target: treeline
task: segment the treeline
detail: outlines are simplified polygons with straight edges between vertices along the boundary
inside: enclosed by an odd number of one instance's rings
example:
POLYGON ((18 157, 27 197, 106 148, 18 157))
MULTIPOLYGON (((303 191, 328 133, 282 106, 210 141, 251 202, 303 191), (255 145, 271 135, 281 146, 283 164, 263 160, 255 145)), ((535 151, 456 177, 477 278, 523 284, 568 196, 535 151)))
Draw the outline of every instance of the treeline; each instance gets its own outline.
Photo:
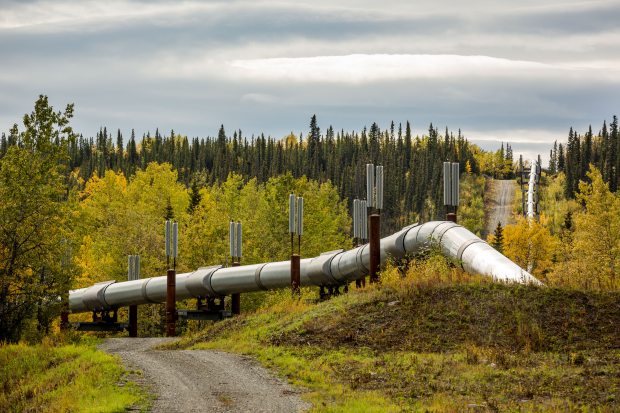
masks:
POLYGON ((591 125, 584 135, 580 134, 571 127, 568 136, 568 141, 564 144, 555 142, 550 154, 549 172, 553 174, 560 172, 564 172, 566 176, 564 190, 567 198, 574 198, 579 188, 579 180, 588 181, 589 164, 593 164, 601 173, 604 180, 609 185, 611 192, 616 192, 620 186, 620 140, 618 134, 618 117, 614 115, 609 126, 605 120, 600 130, 594 136, 591 125))
MULTIPOLYGON (((412 136, 410 124, 396 126, 393 121, 388 130, 381 130, 376 123, 360 132, 335 131, 331 126, 323 133, 318 125, 317 118, 313 115, 306 137, 292 134, 280 140, 262 135, 247 137, 238 129, 230 135, 221 127, 217 137, 195 138, 190 139, 173 131, 164 136, 157 130, 153 136, 149 133, 137 139, 133 130, 127 142, 119 130, 114 137, 106 128, 101 129, 95 138, 80 137, 68 143, 69 166, 72 171, 79 171, 79 175, 85 182, 94 175, 103 176, 106 170, 112 170, 129 178, 152 162, 169 163, 179 172, 179 180, 189 187, 195 182, 200 187, 224 182, 231 173, 241 174, 245 180, 255 178, 260 183, 289 172, 296 178, 304 176, 319 182, 331 181, 342 199, 365 198, 365 164, 371 162, 385 166, 384 231, 392 231, 416 219, 432 219, 443 215, 441 162, 446 161, 461 161, 461 171, 480 172, 479 162, 474 155, 480 149, 468 143, 459 130, 456 136, 446 129, 443 135, 431 123, 427 137, 412 136)), ((4 154, 9 146, 15 143, 15 138, 10 134, 0 139, 0 155, 4 154)))

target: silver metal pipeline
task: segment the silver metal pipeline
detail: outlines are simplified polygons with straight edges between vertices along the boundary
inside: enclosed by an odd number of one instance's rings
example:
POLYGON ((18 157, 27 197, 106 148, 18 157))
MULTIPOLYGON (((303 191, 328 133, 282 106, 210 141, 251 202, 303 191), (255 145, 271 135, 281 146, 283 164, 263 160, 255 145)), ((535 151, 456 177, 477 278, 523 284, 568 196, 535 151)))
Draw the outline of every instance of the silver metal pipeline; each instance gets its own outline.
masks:
MULTIPOLYGON (((420 253, 433 244, 437 245, 445 256, 457 260, 466 272, 491 277, 494 281, 541 284, 538 280, 465 228, 450 221, 434 221, 429 223, 411 225, 381 240, 381 263, 385 262, 389 256, 399 259, 406 255, 420 253)), ((240 293, 290 287, 290 260, 225 268, 218 266, 201 268, 193 272, 178 274, 176 280, 176 300, 196 297, 214 297, 240 293)), ((85 288, 69 291, 69 307, 73 313, 107 310, 130 305, 165 302, 166 297, 166 276, 124 282, 106 281, 85 288)), ((349 283, 368 273, 369 263, 369 246, 368 244, 346 251, 340 250, 323 253, 316 258, 301 259, 301 285, 328 285, 335 286, 349 283)))
POLYGON ((527 198, 527 207, 526 216, 529 220, 536 219, 537 215, 537 208, 536 208, 538 200, 537 191, 538 176, 540 172, 539 170, 540 166, 538 162, 532 159, 530 162, 530 173, 528 189, 527 198))

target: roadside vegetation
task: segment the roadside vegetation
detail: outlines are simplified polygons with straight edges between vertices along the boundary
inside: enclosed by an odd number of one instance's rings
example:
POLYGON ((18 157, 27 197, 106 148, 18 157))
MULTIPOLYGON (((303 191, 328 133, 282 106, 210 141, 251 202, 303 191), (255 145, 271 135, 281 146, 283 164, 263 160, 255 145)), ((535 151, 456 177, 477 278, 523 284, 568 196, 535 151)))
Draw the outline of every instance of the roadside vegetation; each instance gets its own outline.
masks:
POLYGON ((73 344, 55 342, 49 337, 39 344, 29 345, 24 343, 0 345, 0 412, 121 412, 129 409, 141 411, 146 411, 150 402, 149 396, 130 380, 117 358, 96 350, 96 341, 85 337, 73 344))
POLYGON ((220 349, 251 355, 288 378, 290 382, 308 389, 303 397, 313 403, 316 412, 399 411, 592 411, 611 412, 620 409, 620 333, 616 327, 620 316, 620 293, 494 284, 465 274, 441 256, 433 253, 427 260, 411 262, 405 273, 394 265, 382 273, 382 282, 315 304, 313 292, 307 289, 300 299, 291 298, 288 291, 272 292, 259 311, 216 324, 186 337, 171 347, 201 349, 220 349))

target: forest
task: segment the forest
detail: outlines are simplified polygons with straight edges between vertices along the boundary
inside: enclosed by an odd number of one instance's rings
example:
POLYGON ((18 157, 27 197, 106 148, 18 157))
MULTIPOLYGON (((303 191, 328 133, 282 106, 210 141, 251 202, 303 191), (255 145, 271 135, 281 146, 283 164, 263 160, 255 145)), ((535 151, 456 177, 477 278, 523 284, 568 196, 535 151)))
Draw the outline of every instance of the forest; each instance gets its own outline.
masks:
MULTIPOLYGON (((203 265, 228 264, 228 223, 231 219, 244 222, 244 264, 286 259, 290 251, 287 231, 287 197, 291 191, 305 198, 306 210, 302 255, 310 258, 324 251, 352 247, 350 210, 353 198, 365 196, 365 163, 372 162, 385 166, 385 196, 382 227, 384 236, 413 222, 444 218, 441 167, 444 160, 461 162, 461 200, 458 221, 479 236, 484 230, 485 182, 492 177, 513 179, 516 169, 510 145, 489 153, 470 143, 460 132, 440 132, 431 124, 425 136, 412 136, 409 121, 382 131, 375 123, 360 132, 335 131, 330 125, 323 134, 314 115, 310 118, 308 134, 277 139, 260 135, 247 138, 238 130, 227 136, 223 125, 216 138, 190 138, 171 131, 168 136, 146 134, 138 140, 133 133, 126 142, 119 130, 115 140, 105 127, 93 138, 85 138, 72 129, 73 104, 58 112, 51 107, 46 96, 39 97, 32 112, 1 137, 0 154, 1 240, 0 340, 16 341, 23 338, 36 340, 51 331, 69 288, 79 288, 103 280, 127 278, 127 254, 140 254, 143 277, 165 273, 163 221, 170 219, 180 222, 179 271, 186 271, 203 265)), ((540 221, 530 223, 520 218, 489 237, 489 242, 523 267, 531 267, 533 274, 546 283, 584 288, 618 289, 616 273, 620 244, 620 201, 607 184, 617 178, 609 164, 618 161, 609 151, 617 142, 617 121, 615 116, 610 131, 591 138, 591 152, 585 139, 571 131, 566 152, 563 144, 552 150, 550 166, 543 176, 540 221), (566 192, 568 178, 580 180, 575 191, 566 192), (591 170, 583 173, 582 158, 592 160, 591 170)), ((151 313, 149 331, 157 334, 161 308, 146 305, 139 311, 151 313)))
MULTIPOLYGON (((82 190, 84 184, 93 176, 104 177, 108 170, 130 179, 151 163, 170 164, 178 174, 178 181, 186 187, 200 188, 224 182, 233 174, 241 176, 244 182, 255 179, 258 184, 263 184, 271 178, 289 173, 295 178, 305 177, 310 180, 333 185, 341 199, 365 198, 365 164, 369 162, 384 166, 386 182, 394 183, 385 188, 384 230, 388 233, 418 219, 432 219, 445 214, 441 196, 441 161, 460 162, 462 173, 466 170, 475 174, 480 172, 479 158, 480 148, 470 144, 459 130, 456 135, 446 129, 443 135, 431 124, 427 136, 412 136, 410 122, 396 126, 393 121, 389 130, 381 130, 375 123, 359 132, 336 131, 330 126, 322 134, 315 115, 311 117, 308 134, 297 136, 291 134, 281 139, 262 135, 247 137, 238 129, 228 136, 222 124, 217 137, 189 138, 171 131, 163 136, 157 129, 152 137, 149 132, 138 140, 133 130, 128 140, 118 130, 114 140, 107 128, 102 128, 94 139, 75 135, 65 142, 67 155, 66 174, 70 175, 69 189, 82 190)), ((0 136, 0 157, 19 140, 17 129, 13 128, 9 134, 0 136)), ((496 165, 483 165, 482 168, 492 168, 496 165)))

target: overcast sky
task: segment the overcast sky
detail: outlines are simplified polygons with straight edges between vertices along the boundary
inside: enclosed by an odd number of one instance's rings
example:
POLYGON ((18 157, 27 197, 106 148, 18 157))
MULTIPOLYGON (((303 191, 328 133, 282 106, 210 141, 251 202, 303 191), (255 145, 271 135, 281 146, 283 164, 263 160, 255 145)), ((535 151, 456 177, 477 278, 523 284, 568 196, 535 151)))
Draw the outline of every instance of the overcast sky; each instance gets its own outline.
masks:
POLYGON ((133 127, 138 135, 157 128, 166 133, 171 129, 189 136, 215 136, 221 123, 229 133, 238 128, 246 135, 263 133, 280 138, 290 131, 306 133, 311 115, 316 114, 322 131, 331 125, 336 129, 359 130, 375 121, 383 128, 409 120, 417 134, 427 130, 430 121, 441 130, 461 128, 466 137, 488 148, 497 148, 500 141, 510 141, 516 153, 547 155, 553 139, 565 140, 570 125, 583 132, 590 123, 597 131, 604 120, 620 112, 620 1, 528 0, 313 1, 74 1, 0 0, 0 130, 6 131, 32 108, 38 94, 46 94, 57 109, 72 101, 76 106, 74 129, 91 137, 102 126, 128 134, 133 127))

